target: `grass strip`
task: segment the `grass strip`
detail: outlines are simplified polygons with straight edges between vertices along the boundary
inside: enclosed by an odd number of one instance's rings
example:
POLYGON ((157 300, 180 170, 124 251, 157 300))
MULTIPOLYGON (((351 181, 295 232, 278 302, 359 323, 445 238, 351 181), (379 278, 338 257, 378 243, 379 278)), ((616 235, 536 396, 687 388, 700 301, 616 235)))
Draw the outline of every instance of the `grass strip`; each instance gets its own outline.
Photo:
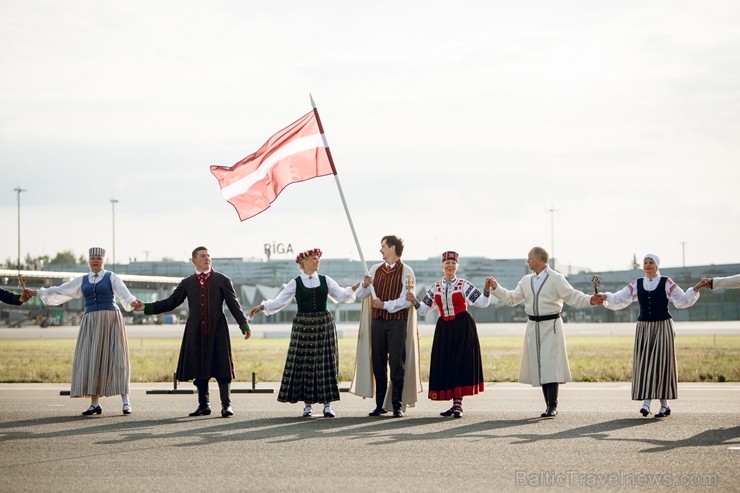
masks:
MULTIPOLYGON (((75 339, 58 340, 0 340, 0 383, 67 383, 70 378, 75 339)), ((687 336, 675 339, 680 382, 740 382, 740 336, 687 336)), ((631 381, 633 337, 572 337, 567 339, 568 352, 574 381, 589 382, 631 381)), ((232 340, 233 356, 238 382, 251 382, 251 373, 256 373, 258 381, 280 382, 288 346, 288 339, 272 339, 232 340)), ((180 343, 179 339, 129 339, 129 345, 132 371, 131 382, 171 382, 177 365, 180 343)), ((522 337, 480 337, 484 375, 487 382, 517 382, 522 344, 522 337)), ((348 383, 353 377, 356 343, 355 338, 339 338, 340 381, 348 383)), ((424 337, 420 339, 422 380, 428 381, 429 361, 432 337, 424 337)))

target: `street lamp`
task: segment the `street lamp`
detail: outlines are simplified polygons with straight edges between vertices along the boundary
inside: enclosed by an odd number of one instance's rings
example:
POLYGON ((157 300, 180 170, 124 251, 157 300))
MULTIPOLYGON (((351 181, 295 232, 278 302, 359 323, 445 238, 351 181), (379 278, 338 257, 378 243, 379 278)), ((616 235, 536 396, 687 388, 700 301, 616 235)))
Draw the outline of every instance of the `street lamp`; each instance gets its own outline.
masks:
POLYGON ((110 199, 112 206, 112 263, 111 270, 115 270, 116 256, 115 251, 115 206, 119 201, 116 199, 110 199))
POLYGON ((17 193, 17 247, 17 269, 20 270, 21 264, 21 238, 20 205, 20 194, 28 190, 17 187, 13 190, 17 193))
POLYGON ((552 206, 545 211, 550 212, 551 216, 551 249, 550 256, 552 264, 551 268, 554 270, 556 269, 555 263, 554 242, 554 213, 559 211, 552 206))

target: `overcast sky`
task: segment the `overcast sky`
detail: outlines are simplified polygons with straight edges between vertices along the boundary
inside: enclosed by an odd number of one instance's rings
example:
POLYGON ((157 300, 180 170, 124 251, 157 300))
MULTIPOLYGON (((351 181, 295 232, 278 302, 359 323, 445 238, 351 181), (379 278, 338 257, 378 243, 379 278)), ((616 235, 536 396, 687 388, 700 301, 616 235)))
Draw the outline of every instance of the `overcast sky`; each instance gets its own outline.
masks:
POLYGON ((360 259, 332 176, 288 186, 269 210, 243 223, 222 196, 209 165, 231 165, 259 148, 271 135, 311 110, 309 92, 317 104, 366 261, 377 262, 380 237, 395 233, 406 240, 405 259, 426 259, 452 248, 464 257, 524 258, 533 244, 552 250, 562 266, 582 266, 598 271, 624 269, 649 251, 660 256, 664 267, 740 262, 740 201, 737 197, 740 176, 740 3, 727 1, 397 1, 116 1, 4 0, 0 5, 0 161, 0 260, 17 256, 17 186, 21 189, 21 253, 35 256, 69 250, 82 255, 93 244, 112 249, 114 197, 116 261, 170 258, 186 260, 194 246, 205 244, 214 257, 264 258, 264 243, 290 244, 295 251, 318 246, 331 258, 360 259))

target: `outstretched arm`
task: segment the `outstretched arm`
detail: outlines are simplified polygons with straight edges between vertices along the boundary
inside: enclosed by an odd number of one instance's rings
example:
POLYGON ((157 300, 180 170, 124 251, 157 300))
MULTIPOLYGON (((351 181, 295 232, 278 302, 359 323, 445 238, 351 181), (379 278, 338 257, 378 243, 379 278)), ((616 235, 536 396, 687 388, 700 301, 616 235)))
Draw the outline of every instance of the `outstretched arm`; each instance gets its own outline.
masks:
POLYGON ((30 295, 24 299, 24 297, 29 290, 25 288, 20 296, 13 293, 4 289, 0 289, 0 301, 7 304, 14 305, 19 305, 26 301, 32 297, 30 295))
POLYGON ((740 288, 740 274, 726 277, 716 277, 710 280, 710 288, 714 289, 733 288, 740 288))

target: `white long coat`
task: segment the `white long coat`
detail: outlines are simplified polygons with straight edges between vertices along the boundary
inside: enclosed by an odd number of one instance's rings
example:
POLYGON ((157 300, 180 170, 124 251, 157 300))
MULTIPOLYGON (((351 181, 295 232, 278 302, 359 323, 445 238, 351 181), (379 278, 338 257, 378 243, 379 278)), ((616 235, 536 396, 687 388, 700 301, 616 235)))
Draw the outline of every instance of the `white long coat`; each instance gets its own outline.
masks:
POLYGON ((713 289, 734 288, 740 288, 740 274, 735 275, 727 277, 717 277, 713 278, 713 289))
MULTIPOLYGON (((519 377, 519 382, 539 386, 545 383, 561 383, 572 381, 565 341, 562 318, 538 322, 529 320, 525 331, 519 377)), ((564 303, 577 308, 591 307, 590 302, 591 296, 574 289, 568 282, 563 275, 547 267, 545 279, 541 285, 538 292, 534 291, 534 274, 525 275, 519 282, 514 290, 507 290, 499 286, 491 293, 506 306, 514 306, 525 300, 525 312, 531 316, 543 316, 561 313, 564 303)))

